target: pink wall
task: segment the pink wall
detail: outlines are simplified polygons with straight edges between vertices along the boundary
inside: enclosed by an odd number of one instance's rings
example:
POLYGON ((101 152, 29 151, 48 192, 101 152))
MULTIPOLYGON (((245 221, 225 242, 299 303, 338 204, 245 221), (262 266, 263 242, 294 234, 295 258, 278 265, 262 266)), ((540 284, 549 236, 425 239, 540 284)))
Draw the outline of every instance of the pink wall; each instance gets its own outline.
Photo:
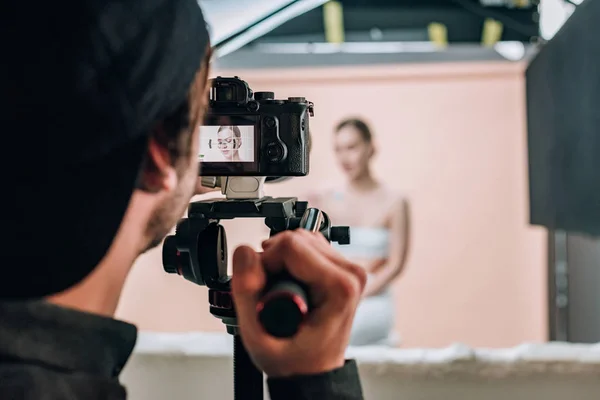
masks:
MULTIPOLYGON (((545 341, 547 336, 546 319, 545 231, 527 225, 527 177, 523 65, 511 63, 458 63, 448 64, 348 67, 274 71, 219 71, 220 75, 238 75, 249 82, 253 89, 275 91, 277 97, 304 96, 315 103, 316 111, 310 125, 314 141, 311 176, 268 187, 270 195, 301 195, 311 189, 342 178, 341 172, 332 160, 331 133, 335 122, 349 115, 361 115, 372 124, 380 148, 374 166, 375 173, 390 186, 406 193, 412 202, 413 218, 413 245, 407 269, 394 286, 397 306, 397 327, 405 346, 444 346, 454 342, 490 347, 512 346, 524 341, 545 341)), ((208 313, 206 290, 162 272, 159 249, 141 257, 129 280, 118 313, 120 317, 137 323, 142 329, 166 331, 223 330, 222 324, 208 313)), ((238 220, 226 223, 231 251, 239 243, 258 245, 267 232, 260 220, 238 220)))

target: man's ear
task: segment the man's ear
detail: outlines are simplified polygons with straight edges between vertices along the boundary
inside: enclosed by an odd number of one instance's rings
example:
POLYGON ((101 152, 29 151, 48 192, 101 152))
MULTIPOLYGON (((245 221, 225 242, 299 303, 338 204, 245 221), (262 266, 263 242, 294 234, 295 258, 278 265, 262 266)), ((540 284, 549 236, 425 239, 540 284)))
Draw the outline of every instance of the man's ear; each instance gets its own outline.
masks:
POLYGON ((143 169, 142 182, 142 186, 146 191, 154 193, 162 191, 173 191, 177 187, 178 181, 177 171, 172 163, 173 162, 167 148, 162 145, 152 136, 149 140, 146 161, 143 169))

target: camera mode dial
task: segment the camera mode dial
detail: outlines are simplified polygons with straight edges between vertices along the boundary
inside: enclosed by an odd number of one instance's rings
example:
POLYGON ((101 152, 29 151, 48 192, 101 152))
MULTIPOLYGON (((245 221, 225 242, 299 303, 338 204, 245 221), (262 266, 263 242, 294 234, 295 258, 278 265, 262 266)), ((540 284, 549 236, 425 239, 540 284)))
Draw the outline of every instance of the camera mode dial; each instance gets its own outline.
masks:
POLYGON ((286 151, 282 144, 275 142, 270 142, 266 147, 266 154, 269 162, 274 163, 279 163, 284 159, 286 155, 286 151))
POLYGON ((270 100, 274 100, 275 97, 274 92, 257 92, 254 94, 254 98, 258 101, 270 100))

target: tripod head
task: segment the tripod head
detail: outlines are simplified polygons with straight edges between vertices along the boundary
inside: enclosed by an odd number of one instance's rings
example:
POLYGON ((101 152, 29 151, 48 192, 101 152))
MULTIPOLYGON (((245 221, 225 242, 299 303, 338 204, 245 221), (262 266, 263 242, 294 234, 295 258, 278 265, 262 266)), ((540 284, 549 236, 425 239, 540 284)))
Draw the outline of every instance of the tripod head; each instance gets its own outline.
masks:
MULTIPOLYGON (((270 228, 270 237, 285 230, 304 229, 321 233, 327 240, 345 244, 350 244, 349 228, 332 226, 328 215, 315 208, 309 208, 307 202, 301 201, 294 197, 286 198, 274 198, 264 196, 263 188, 265 177, 208 177, 203 179, 202 184, 209 187, 220 187, 226 199, 200 201, 191 203, 188 209, 188 218, 183 219, 178 223, 175 234, 166 238, 163 247, 163 265, 166 273, 175 273, 196 284, 209 287, 210 313, 222 320, 230 334, 237 335, 237 321, 230 290, 231 276, 227 276, 227 243, 225 230, 219 222, 223 219, 248 218, 264 218, 265 224, 270 228)), ((268 333, 276 337, 291 337, 297 332, 305 315, 310 311, 311 305, 308 289, 302 282, 298 282, 288 274, 282 274, 275 276, 269 276, 262 300, 257 310, 261 322, 268 333)))

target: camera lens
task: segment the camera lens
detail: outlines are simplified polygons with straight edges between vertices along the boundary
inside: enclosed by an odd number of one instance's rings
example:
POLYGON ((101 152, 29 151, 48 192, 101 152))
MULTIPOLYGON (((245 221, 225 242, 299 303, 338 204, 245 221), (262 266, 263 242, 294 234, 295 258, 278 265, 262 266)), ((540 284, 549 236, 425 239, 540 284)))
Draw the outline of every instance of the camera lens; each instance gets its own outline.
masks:
POLYGON ((265 124, 268 128, 272 128, 275 127, 276 123, 275 119, 272 117, 266 117, 265 120, 265 124))
POLYGON ((283 158, 284 154, 284 150, 280 143, 269 143, 266 148, 266 154, 270 162, 280 162, 283 158))

